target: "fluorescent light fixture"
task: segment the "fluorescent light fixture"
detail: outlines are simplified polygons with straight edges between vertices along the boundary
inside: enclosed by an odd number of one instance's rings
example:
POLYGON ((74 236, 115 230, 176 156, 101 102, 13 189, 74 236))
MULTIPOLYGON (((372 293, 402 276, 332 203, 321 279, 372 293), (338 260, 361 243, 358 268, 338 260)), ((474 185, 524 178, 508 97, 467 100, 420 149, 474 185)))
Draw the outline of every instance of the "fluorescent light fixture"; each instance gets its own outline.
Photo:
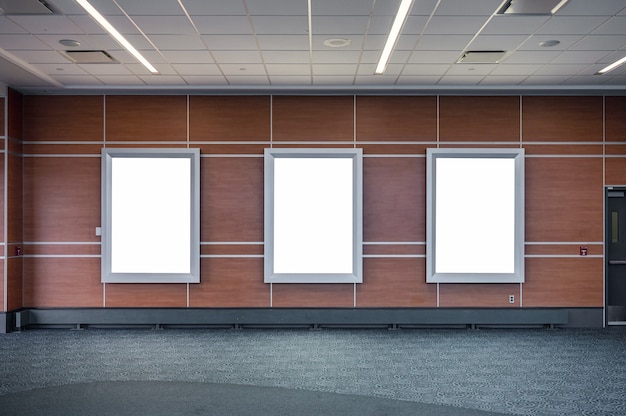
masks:
POLYGON ((551 9, 551 14, 555 14, 570 0, 561 0, 556 6, 551 9))
POLYGON ((392 27, 377 66, 375 70, 375 74, 380 74, 384 73, 386 67, 399 35, 405 22, 414 0, 402 0, 398 12, 392 25, 392 27))
POLYGON ((101 26, 123 47, 130 53, 152 73, 158 73, 155 67, 142 56, 119 32, 86 0, 76 0, 76 2, 86 10, 93 19, 101 26))
POLYGON ((619 60, 611 64, 600 70, 599 70, 597 74, 604 74, 609 72, 625 63, 626 63, 626 57, 624 57, 619 60))

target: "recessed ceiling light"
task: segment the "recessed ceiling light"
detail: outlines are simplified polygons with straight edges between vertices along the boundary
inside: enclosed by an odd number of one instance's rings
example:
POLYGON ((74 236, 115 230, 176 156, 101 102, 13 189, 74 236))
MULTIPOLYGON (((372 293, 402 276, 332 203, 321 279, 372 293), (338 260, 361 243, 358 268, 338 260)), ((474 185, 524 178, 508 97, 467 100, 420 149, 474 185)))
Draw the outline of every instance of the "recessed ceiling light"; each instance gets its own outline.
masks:
POLYGON ((80 46, 80 42, 76 40, 70 39, 63 39, 58 41, 60 42, 59 43, 65 46, 70 47, 76 47, 80 46))
POLYGON ((351 40, 350 39, 342 38, 330 38, 332 39, 327 39, 323 41, 323 44, 328 47, 337 48, 345 47, 351 44, 351 40))
POLYGON ((548 41, 543 41, 539 43, 540 46, 545 47, 551 47, 556 46, 560 44, 560 41, 556 40, 546 40, 548 41))

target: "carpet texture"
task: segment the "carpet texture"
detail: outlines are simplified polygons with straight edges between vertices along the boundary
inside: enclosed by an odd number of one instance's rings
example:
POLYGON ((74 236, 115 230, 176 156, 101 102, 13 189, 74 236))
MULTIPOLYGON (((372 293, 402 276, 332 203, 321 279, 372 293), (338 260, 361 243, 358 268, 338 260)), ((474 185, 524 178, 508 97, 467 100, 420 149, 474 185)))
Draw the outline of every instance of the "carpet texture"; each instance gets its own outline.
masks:
MULTIPOLYGON (((236 388, 276 388, 273 393, 266 391, 268 397, 302 393, 309 394, 332 393, 347 395, 345 403, 374 400, 448 406, 464 415, 470 410, 519 415, 626 415, 626 328, 541 330, 522 329, 508 330, 354 330, 326 329, 319 331, 280 329, 211 330, 199 329, 167 329, 160 331, 141 329, 89 329, 84 331, 56 330, 33 330, 0 336, 0 396, 6 404, 18 396, 26 404, 31 394, 46 394, 56 388, 77 389, 74 395, 93 394, 94 389, 105 386, 112 390, 129 385, 108 382, 136 382, 137 392, 129 392, 130 398, 147 386, 146 382, 171 382, 165 389, 187 386, 194 395, 203 389, 236 388)), ((259 408, 271 400, 263 398, 255 406, 259 408)), ((0 415, 5 415, 7 408, 0 405, 0 415)), ((393 412, 388 414, 438 414, 393 412)), ((195 414, 190 406, 183 414, 195 414)))

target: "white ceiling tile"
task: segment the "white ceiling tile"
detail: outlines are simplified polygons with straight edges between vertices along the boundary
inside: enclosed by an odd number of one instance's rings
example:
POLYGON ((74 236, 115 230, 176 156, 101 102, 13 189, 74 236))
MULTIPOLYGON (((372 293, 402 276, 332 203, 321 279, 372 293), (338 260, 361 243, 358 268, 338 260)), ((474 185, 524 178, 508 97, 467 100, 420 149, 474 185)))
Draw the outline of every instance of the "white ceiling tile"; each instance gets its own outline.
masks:
POLYGON ((527 76, 531 75, 543 66, 540 64, 501 64, 496 66, 490 74, 490 76, 527 76))
POLYGON ((308 64, 310 59, 308 51, 265 51, 262 53, 263 61, 267 64, 283 64, 304 63, 308 64))
POLYGON ((397 76, 393 76, 379 75, 373 76, 370 74, 365 75, 357 75, 354 79, 354 85, 371 85, 390 86, 394 85, 397 79, 397 76))
POLYGON ((86 72, 93 75, 132 75, 131 71, 129 71, 124 65, 112 63, 110 64, 83 64, 79 66, 86 72))
POLYGON ((268 73, 270 77, 281 76, 311 76, 311 66, 308 64, 266 64, 267 73, 268 73))
POLYGON ((552 51, 559 50, 563 50, 567 49, 571 47, 577 42, 581 40, 584 37, 580 35, 534 35, 529 38, 520 46, 520 50, 552 51), (544 47, 540 45, 540 43, 548 40, 557 40, 560 42, 558 45, 551 47, 544 47))
MULTIPOLYGON (((428 16, 433 13, 437 4, 441 4, 440 0, 414 0, 410 15, 424 15, 428 16)), ((382 5, 393 4, 393 8, 384 8, 387 14, 395 15, 397 12, 400 2, 401 1, 396 1, 382 2, 378 1, 376 4, 377 9, 380 3, 382 5)))
POLYGON ((306 16, 286 16, 253 16, 251 19, 255 34, 308 34, 308 20, 306 16))
POLYGON ((70 39, 79 41, 80 45, 77 47, 67 47, 59 43, 59 41, 67 38, 61 35, 37 35, 37 37, 51 49, 60 50, 98 50, 119 49, 120 47, 118 43, 111 37, 107 35, 74 35, 70 36, 70 39))
POLYGON ((445 74, 445 76, 473 76, 486 75, 493 71, 497 66, 497 64, 464 64, 455 64, 450 66, 448 71, 445 74))
MULTIPOLYGON (((369 35, 387 35, 392 27, 393 21, 393 16, 383 15, 385 16, 372 16, 369 22, 367 33, 369 35)), ((407 33, 416 30, 412 25, 406 24, 403 29, 403 33, 407 33)), ((421 18, 426 19, 426 16, 421 18)))
POLYGON ((606 21, 606 22, 591 33, 594 35, 623 35, 626 30, 626 16, 615 16, 606 21))
POLYGON ((596 15, 611 16, 621 11, 623 11, 626 6, 622 0, 595 0, 591 1, 581 0, 571 0, 557 13, 560 15, 586 15, 591 16, 596 15))
POLYGON ((565 80, 563 84, 566 85, 601 85, 606 83, 606 79, 602 78, 601 76, 593 75, 576 75, 565 80))
POLYGON ((309 39, 307 35, 258 35, 257 38, 260 46, 262 50, 309 50, 309 39))
POLYGON ((610 64, 623 58, 626 57, 626 51, 614 51, 616 52, 607 55, 603 58, 598 61, 598 63, 610 64))
POLYGON ((163 50, 161 52, 165 59, 166 60, 171 63, 200 64, 215 63, 208 51, 202 50, 189 50, 191 51, 183 50, 163 50))
POLYGON ((183 75, 221 75, 220 68, 215 64, 172 64, 172 66, 178 74, 183 75))
POLYGON ((17 24, 10 20, 8 17, 0 15, 0 35, 9 34, 25 34, 29 32, 24 29, 17 24))
POLYGON ((592 63, 600 60, 608 54, 606 51, 565 51, 549 63, 554 64, 577 64, 592 63))
POLYGON ((501 0, 474 0, 470 1, 464 0, 443 0, 436 12, 437 15, 458 16, 480 15, 484 16, 488 16, 496 12, 502 2, 501 0))
POLYGON ((249 85, 253 86, 264 85, 269 85, 269 80, 267 76, 247 76, 227 75, 226 77, 228 81, 231 85, 249 85))
MULTIPOLYGON (((122 15, 123 13, 117 5, 113 1, 109 0, 89 0, 90 4, 103 15, 107 18, 112 15, 122 15)), ((80 6, 81 13, 85 13, 84 9, 80 6)))
POLYGON ((24 61, 28 63, 34 64, 45 63, 67 63, 69 60, 59 53, 55 51, 43 51, 21 50, 17 50, 15 51, 11 51, 12 54, 24 61))
POLYGON ((575 75, 586 68, 588 66, 585 64, 559 64, 551 65, 553 64, 544 66, 538 70, 533 74, 536 76, 554 76, 575 75))
MULTIPOLYGON (((80 14, 84 14, 85 10, 74 0, 53 0, 55 10, 59 10, 62 14, 69 15, 80 14)), ((90 1, 91 5, 95 7, 102 13, 103 11, 96 7, 96 1, 90 1)), ((114 4, 113 7, 118 8, 114 6, 114 4)))
POLYGON ((407 64, 404 68, 401 73, 402 76, 429 76, 436 75, 440 76, 444 75, 451 65, 443 64, 407 64))
MULTIPOLYGON (((599 50, 610 51, 619 49, 626 44, 626 34, 623 34, 619 35, 591 35, 583 38, 570 48, 573 50, 581 50, 590 51, 599 50)), ((624 26, 624 32, 626 33, 626 26, 624 26)))
MULTIPOLYGON (((49 50, 50 48, 47 44, 43 42, 35 36, 26 34, 14 35, 10 35, 4 34, 0 36, 0 48, 7 50, 49 50)), ((58 47, 61 47, 60 43, 58 47)))
POLYGON ((549 16, 536 16, 528 15, 524 16, 510 15, 498 15, 489 21, 489 22, 481 32, 481 34, 488 35, 501 35, 520 34, 529 35, 533 33, 549 19, 549 16))
POLYGON ((608 19, 604 17, 590 16, 573 17, 575 16, 553 16, 535 33, 540 34, 548 34, 552 35, 557 34, 570 34, 574 35, 582 33, 588 33, 594 30, 604 23, 608 19))
MULTIPOLYGON (((306 1, 282 0, 253 0, 246 3, 249 11, 251 15, 307 15, 308 6, 306 1)), ((232 0, 224 0, 228 2, 232 0)))
POLYGON ((523 82, 527 77, 526 75, 491 75, 482 79, 479 85, 484 85, 507 86, 507 85, 512 86, 517 85, 523 82))
MULTIPOLYGON (((149 38, 156 46, 159 50, 176 50, 181 48, 181 45, 184 45, 185 50, 205 50, 206 47, 202 39, 199 35, 150 35, 149 38)), ((150 44, 143 47, 135 46, 139 49, 154 49, 150 44)))
POLYGON ((265 66, 261 64, 220 64, 219 66, 220 68, 226 76, 265 76, 266 74, 265 66))
MULTIPOLYGON (((419 35, 423 32, 425 28, 429 18, 429 16, 420 16, 422 15, 414 16, 410 15, 407 19, 401 33, 404 35, 410 34, 419 35)), ((390 32, 393 22, 393 18, 387 27, 381 26, 381 30, 380 33, 386 35, 390 32)))
POLYGON ((473 35, 477 33, 486 21, 486 18, 482 16, 434 16, 430 21, 424 33, 430 35, 444 34, 445 35, 466 34, 473 35))
POLYGON ((341 50, 331 50, 327 51, 314 51, 312 55, 312 62, 315 64, 321 64, 344 63, 357 63, 359 59, 360 53, 359 51, 341 50))
POLYGON ((474 39, 472 43, 466 48, 469 50, 501 50, 508 51, 515 50, 527 40, 528 36, 524 35, 480 35, 474 39))
POLYGON ((199 32, 204 35, 229 35, 233 34, 248 35, 253 34, 247 16, 195 16, 191 18, 199 32))
MULTIPOLYGON (((364 38, 362 46, 362 50, 375 50, 380 54, 385 44, 387 36, 385 35, 369 35, 364 38)), ((396 46, 396 50, 399 49, 406 49, 406 35, 401 35, 396 46), (405 47, 400 47, 402 43, 405 47)), ((411 49, 415 42, 416 37, 411 37, 412 40, 411 45, 411 49)))
POLYGON ((315 76, 327 76, 338 75, 343 76, 356 74, 357 70, 357 65, 353 64, 317 64, 312 66, 313 74, 315 76))
POLYGON ((82 29, 65 16, 59 15, 48 15, 44 16, 38 15, 17 15, 11 16, 11 20, 32 34, 81 34, 83 33, 82 29))
MULTIPOLYGON (((401 73, 404 68, 404 64, 388 64, 384 72, 384 76, 397 76, 401 73)), ((365 64, 363 65, 359 65, 357 71, 357 75, 363 75, 368 74, 372 76, 378 77, 380 75, 375 73, 376 65, 365 64)))
POLYGON ((361 34, 365 33, 368 24, 369 18, 368 16, 312 16, 312 30, 314 35, 327 35, 335 37, 340 35, 361 34))
POLYGON ((146 1, 128 0, 116 0, 122 9, 128 14, 132 16, 148 15, 155 16, 160 16, 164 15, 168 16, 183 15, 183 11, 177 1, 157 0, 146 1))
POLYGON ((120 76, 110 75, 112 76, 104 75, 98 75, 96 78, 106 85, 117 86, 130 86, 132 85, 143 84, 143 81, 138 77, 134 75, 128 76, 120 76))
POLYGON ((182 0, 183 5, 190 15, 210 15, 214 16, 219 15, 246 15, 243 0, 214 1, 200 0, 182 0))
MULTIPOLYGON (((73 23, 82 29, 85 34, 94 34, 111 36, 93 19, 87 15, 73 15, 68 17, 73 23)), ((115 27, 115 29, 123 35, 134 34, 139 34, 138 30, 126 16, 120 15, 122 16, 108 16, 107 19, 111 25, 115 27)))
POLYGON ((196 32, 186 16, 133 16, 132 18, 142 31, 144 33, 149 36, 152 35, 182 35, 195 34, 196 32))
POLYGON ((87 73, 79 66, 72 63, 57 63, 53 64, 37 64, 36 68, 49 75, 58 75, 62 76, 79 75, 87 75, 87 73))
POLYGON ((440 76, 403 76, 398 78, 395 84, 401 86, 431 86, 437 84, 441 78, 440 76))
POLYGON ((213 56, 218 63, 254 63, 259 64, 263 62, 260 53, 257 51, 212 51, 213 56))
POLYGON ((564 81, 564 77, 558 76, 532 76, 527 78, 520 84, 530 86, 539 85, 537 86, 545 85, 549 86, 560 85, 564 81))
POLYGON ((55 75, 51 77, 60 82, 66 86, 100 86, 105 84, 96 78, 92 76, 88 75, 84 76, 78 75, 55 75))
POLYGON ((224 50, 228 51, 237 50, 256 50, 258 49, 255 37, 248 35, 203 35, 202 37, 210 50, 224 50))
POLYGON ((359 15, 364 16, 368 16, 373 7, 376 2, 372 0, 344 0, 340 1, 334 0, 316 0, 312 2, 312 13, 315 15, 328 15, 332 16, 343 15, 355 16, 359 15))
POLYGON ((452 50, 462 51, 474 36, 468 35, 424 35, 420 40, 416 48, 418 50, 437 50, 441 51, 452 50))
POLYGON ((451 64, 456 62, 459 57, 459 53, 456 51, 415 51, 411 53, 411 54, 407 62, 415 64, 426 63, 435 64, 440 63, 451 64))

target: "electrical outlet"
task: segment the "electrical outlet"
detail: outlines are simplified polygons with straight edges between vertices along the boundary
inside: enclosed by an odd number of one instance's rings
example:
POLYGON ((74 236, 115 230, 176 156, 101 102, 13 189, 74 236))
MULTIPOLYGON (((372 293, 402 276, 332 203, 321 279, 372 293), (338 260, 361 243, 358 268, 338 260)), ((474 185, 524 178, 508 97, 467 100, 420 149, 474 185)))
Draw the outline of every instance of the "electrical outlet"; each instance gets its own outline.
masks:
POLYGON ((509 303, 515 303, 515 295, 509 295, 509 303))

